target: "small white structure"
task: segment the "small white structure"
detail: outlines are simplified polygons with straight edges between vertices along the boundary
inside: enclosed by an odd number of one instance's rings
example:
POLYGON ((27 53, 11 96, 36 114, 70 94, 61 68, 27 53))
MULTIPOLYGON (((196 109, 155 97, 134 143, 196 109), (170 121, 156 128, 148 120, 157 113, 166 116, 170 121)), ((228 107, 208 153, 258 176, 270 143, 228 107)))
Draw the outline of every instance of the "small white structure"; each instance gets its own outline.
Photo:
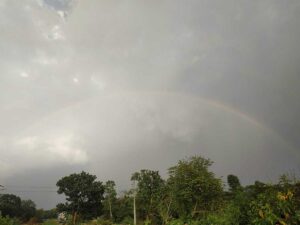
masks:
POLYGON ((67 216, 66 212, 63 212, 59 213, 57 218, 59 223, 66 223, 67 219, 67 218, 66 214, 67 216))

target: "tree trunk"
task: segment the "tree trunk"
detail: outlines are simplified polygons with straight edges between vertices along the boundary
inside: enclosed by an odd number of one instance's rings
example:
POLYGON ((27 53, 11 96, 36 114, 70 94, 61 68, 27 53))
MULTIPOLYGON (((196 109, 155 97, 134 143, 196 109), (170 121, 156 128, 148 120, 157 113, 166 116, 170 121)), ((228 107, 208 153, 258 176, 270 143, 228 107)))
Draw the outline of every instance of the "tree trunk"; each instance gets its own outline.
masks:
POLYGON ((137 223, 136 216, 136 197, 134 192, 134 197, 133 201, 134 205, 134 225, 138 224, 137 223))
POLYGON ((78 214, 76 210, 75 213, 73 215, 73 225, 77 224, 76 223, 77 218, 77 214, 78 214))
POLYGON ((192 217, 194 217, 197 211, 197 202, 198 204, 197 200, 193 210, 192 215, 192 217))
POLYGON ((171 197, 169 204, 167 206, 167 213, 166 224, 169 218, 170 208, 172 203, 172 199, 171 197))
POLYGON ((110 219, 113 220, 112 210, 111 201, 109 198, 109 205, 110 215, 110 219))

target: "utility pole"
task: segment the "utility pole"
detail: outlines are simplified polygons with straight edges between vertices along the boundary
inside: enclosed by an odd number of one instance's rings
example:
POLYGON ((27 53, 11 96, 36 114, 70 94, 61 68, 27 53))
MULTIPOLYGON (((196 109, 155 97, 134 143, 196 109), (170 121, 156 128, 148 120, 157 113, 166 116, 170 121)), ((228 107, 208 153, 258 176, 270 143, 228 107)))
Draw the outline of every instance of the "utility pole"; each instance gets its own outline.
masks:
MULTIPOLYGON (((6 190, 4 189, 6 188, 2 185, 0 185, 0 191, 6 190)), ((2 215, 2 211, 0 209, 0 217, 2 215)))
POLYGON ((133 184, 134 188, 133 189, 133 207, 134 205, 133 209, 134 213, 133 211, 134 217, 134 225, 138 224, 137 223, 136 214, 136 182, 134 179, 133 184))
POLYGON ((137 194, 136 188, 137 190, 136 185, 136 183, 139 179, 139 174, 138 172, 134 172, 136 173, 132 174, 131 179, 133 187, 133 207, 134 221, 134 225, 138 224, 137 223, 136 207, 136 192, 137 194))

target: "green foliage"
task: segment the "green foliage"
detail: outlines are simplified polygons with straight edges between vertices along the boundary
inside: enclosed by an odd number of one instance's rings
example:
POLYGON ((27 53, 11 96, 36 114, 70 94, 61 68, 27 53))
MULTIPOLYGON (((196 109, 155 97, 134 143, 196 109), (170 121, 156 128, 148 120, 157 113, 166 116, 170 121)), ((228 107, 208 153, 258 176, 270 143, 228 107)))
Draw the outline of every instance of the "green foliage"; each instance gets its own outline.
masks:
POLYGON ((160 217, 164 224, 167 224, 171 218, 172 214, 172 207, 173 199, 173 195, 171 191, 171 187, 166 183, 161 190, 161 194, 160 192, 161 197, 159 202, 157 206, 157 210, 160 217))
POLYGON ((41 209, 37 209, 36 212, 35 216, 40 220, 38 221, 42 221, 52 219, 56 219, 58 215, 57 210, 56 208, 48 210, 41 209))
POLYGON ((116 200, 115 206, 115 210, 114 219, 116 223, 124 223, 124 221, 133 221, 133 202, 132 198, 128 192, 126 192, 116 200))
POLYGON ((232 175, 228 175, 227 178, 227 182, 229 186, 229 191, 234 192, 240 190, 242 188, 238 177, 234 175, 230 174, 232 175))
POLYGON ((56 209, 49 210, 35 209, 35 204, 30 200, 22 200, 17 196, 9 194, 0 195, 0 208, 4 217, 0 217, 0 225, 20 225, 19 220, 10 218, 17 217, 24 222, 30 218, 27 225, 45 221, 42 225, 58 225, 57 219, 48 220, 51 218, 57 218, 57 212, 67 211, 64 225, 73 225, 77 221, 76 225, 101 225, 124 224, 133 225, 133 200, 135 195, 138 214, 138 224, 150 225, 154 224, 177 225, 271 225, 275 224, 282 225, 295 225, 300 224, 300 182, 293 177, 282 175, 277 184, 266 184, 256 180, 254 184, 242 187, 236 175, 228 175, 227 179, 229 187, 229 191, 224 192, 222 182, 208 169, 212 164, 211 160, 196 156, 177 162, 179 163, 169 169, 169 177, 165 182, 160 176, 158 171, 142 170, 133 174, 132 179, 137 186, 117 197, 114 181, 107 181, 104 185, 96 180, 96 176, 83 172, 79 174, 72 174, 57 181, 58 193, 67 195, 67 202, 63 204, 58 204, 56 209), (100 207, 104 203, 104 212, 100 207))
POLYGON ((102 207, 101 206, 101 202, 103 199, 104 187, 100 181, 96 181, 96 176, 89 174, 85 172, 82 172, 78 174, 72 174, 68 176, 62 178, 57 182, 58 190, 58 194, 65 194, 67 202, 63 204, 58 205, 58 208, 65 211, 72 212, 76 221, 76 215, 79 214, 85 218, 89 219, 90 218, 97 217, 101 212, 102 207))
POLYGON ((21 215, 21 198, 15 195, 11 194, 4 194, 0 196, 0 210, 3 216, 16 217, 22 216, 21 215))
POLYGON ((104 212, 110 216, 106 216, 113 220, 113 213, 115 206, 116 198, 117 194, 115 188, 115 182, 110 180, 106 182, 104 186, 104 199, 103 203, 104 207, 104 212))
POLYGON ((15 195, 11 194, 4 194, 0 196, 0 210, 2 215, 4 216, 8 216, 11 218, 18 218, 23 221, 25 222, 36 215, 36 209, 35 204, 33 201, 29 200, 21 200, 21 198, 15 195))
POLYGON ((251 223, 254 224, 283 224, 300 224, 300 213, 299 208, 296 208, 294 202, 294 195, 292 191, 278 192, 275 191, 259 194, 258 198, 252 201, 250 205, 251 207, 250 213, 251 223))
POLYGON ((278 184, 273 185, 269 184, 265 184, 261 182, 257 181, 252 185, 247 186, 241 190, 235 193, 229 204, 232 204, 239 209, 238 219, 236 224, 243 224, 241 225, 254 224, 262 225, 271 224, 279 224, 283 225, 288 224, 300 224, 299 215, 299 203, 298 184, 295 180, 291 180, 284 176, 283 175, 280 179, 278 184))
POLYGON ((239 208, 233 204, 230 204, 226 206, 225 209, 215 212, 209 214, 204 218, 200 220, 200 224, 203 225, 234 225, 239 224, 240 212, 239 208))
POLYGON ((165 225, 182 225, 186 224, 186 222, 180 219, 174 219, 170 221, 165 225))
POLYGON ((113 225, 113 224, 110 220, 100 219, 97 219, 93 220, 89 223, 86 225, 113 225))
POLYGON ((0 225, 20 225, 20 222, 16 219, 12 219, 7 216, 5 217, 0 216, 0 225))
POLYGON ((31 200, 22 200, 21 203, 21 219, 24 221, 28 221, 28 220, 36 215, 36 207, 35 203, 31 200))
POLYGON ((198 220, 188 220, 178 219, 174 219, 165 224, 168 225, 202 225, 200 221, 198 220))
POLYGON ((58 220, 53 219, 51 220, 47 220, 43 223, 41 224, 44 225, 61 225, 56 221, 58 220))
POLYGON ((142 171, 136 173, 132 176, 137 182, 137 196, 136 194, 137 202, 137 206, 139 214, 142 219, 146 219, 147 223, 150 224, 151 222, 149 221, 158 221, 157 212, 157 206, 159 203, 161 199, 162 195, 162 189, 164 185, 164 182, 160 175, 158 171, 146 170, 140 170, 142 171))
POLYGON ((195 156, 185 160, 180 160, 177 165, 169 169, 169 175, 168 184, 172 193, 172 198, 174 198, 174 203, 175 211, 180 217, 185 218, 190 216, 194 218, 198 217, 205 213, 209 211, 217 210, 221 206, 222 202, 223 188, 221 179, 216 178, 214 173, 209 171, 208 168, 212 165, 212 161, 208 159, 203 158, 199 156, 195 156))
POLYGON ((134 224, 133 223, 133 218, 131 217, 126 217, 122 220, 121 224, 128 225, 134 224))

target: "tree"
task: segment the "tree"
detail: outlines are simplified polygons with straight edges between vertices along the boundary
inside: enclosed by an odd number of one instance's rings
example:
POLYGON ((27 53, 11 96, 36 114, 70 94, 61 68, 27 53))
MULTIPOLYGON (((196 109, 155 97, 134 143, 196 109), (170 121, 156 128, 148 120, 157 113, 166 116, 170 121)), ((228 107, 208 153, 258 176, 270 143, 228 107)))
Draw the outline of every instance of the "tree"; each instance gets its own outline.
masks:
POLYGON ((64 208, 60 203, 59 208, 63 208, 67 211, 72 212, 72 219, 74 225, 76 222, 77 215, 80 214, 85 218, 92 218, 97 216, 101 214, 102 206, 101 201, 103 200, 104 188, 101 181, 96 181, 96 175, 91 175, 83 171, 77 174, 75 173, 64 177, 59 180, 56 185, 58 186, 58 194, 65 194, 67 202, 64 204, 64 208))
POLYGON ((57 208, 53 208, 55 209, 46 210, 42 209, 37 209, 36 211, 35 218, 36 216, 39 222, 40 222, 51 219, 57 219, 58 214, 57 212, 57 208))
POLYGON ((157 205, 158 212, 162 220, 163 224, 168 224, 169 220, 171 217, 172 212, 171 207, 174 199, 173 194, 171 190, 171 188, 168 182, 164 182, 164 184, 160 192, 160 200, 158 206, 157 205))
POLYGON ((21 203, 21 213, 22 213, 21 217, 23 221, 28 221, 28 220, 36 215, 36 207, 35 203, 31 200, 22 200, 21 203))
POLYGON ((122 223, 129 224, 125 221, 130 221, 129 225, 130 223, 131 225, 134 221, 133 217, 133 210, 132 212, 133 207, 132 194, 129 190, 129 192, 124 192, 116 199, 115 208, 116 206, 115 211, 114 218, 115 222, 119 224, 119 223, 124 224, 122 223))
POLYGON ((160 175, 158 171, 146 170, 141 170, 140 172, 134 173, 133 177, 137 182, 137 198, 139 205, 139 207, 140 215, 145 218, 145 217, 149 220, 153 220, 157 214, 157 207, 159 203, 161 198, 162 188, 164 184, 164 182, 160 175))
POLYGON ((208 211, 212 211, 218 209, 222 202, 223 188, 221 179, 215 177, 214 173, 209 171, 208 168, 212 165, 212 161, 199 156, 195 156, 184 160, 180 160, 176 166, 169 168, 169 174, 170 176, 168 180, 172 194, 174 197, 174 205, 177 215, 184 218, 190 216, 194 217, 208 211))
POLYGON ((0 225, 13 225, 17 224, 17 221, 14 219, 9 218, 8 216, 6 217, 2 217, 2 215, 0 215, 0 225))
POLYGON ((113 220, 112 206, 113 204, 116 200, 116 196, 117 194, 115 188, 115 182, 110 180, 106 182, 104 186, 104 205, 109 211, 109 215, 111 220, 113 220))
POLYGON ((231 174, 227 176, 227 182, 229 186, 229 190, 232 192, 234 192, 240 190, 241 190, 241 185, 238 177, 234 175, 231 174))
POLYGON ((19 217, 21 214, 21 198, 15 195, 11 194, 4 194, 0 196, 0 210, 2 215, 4 216, 15 217, 19 217))

